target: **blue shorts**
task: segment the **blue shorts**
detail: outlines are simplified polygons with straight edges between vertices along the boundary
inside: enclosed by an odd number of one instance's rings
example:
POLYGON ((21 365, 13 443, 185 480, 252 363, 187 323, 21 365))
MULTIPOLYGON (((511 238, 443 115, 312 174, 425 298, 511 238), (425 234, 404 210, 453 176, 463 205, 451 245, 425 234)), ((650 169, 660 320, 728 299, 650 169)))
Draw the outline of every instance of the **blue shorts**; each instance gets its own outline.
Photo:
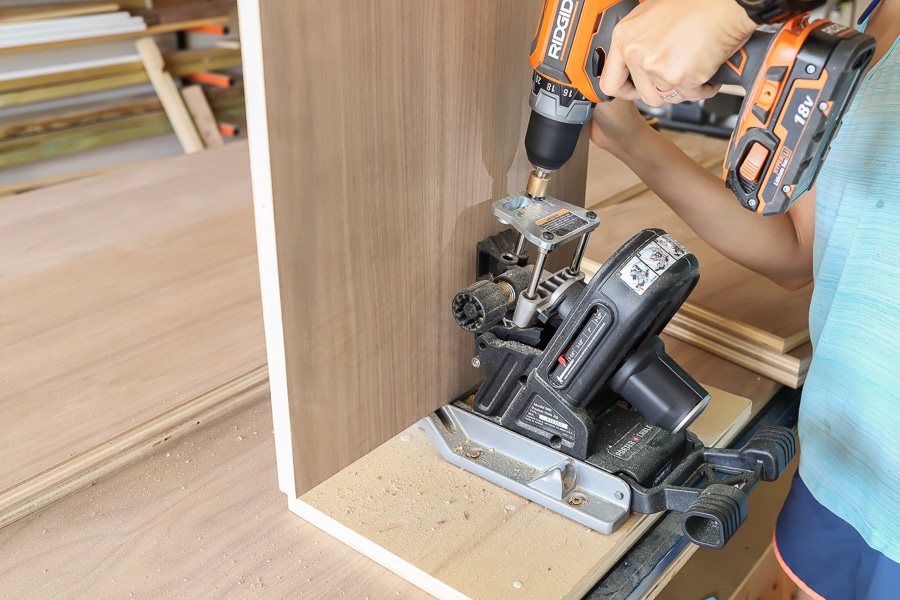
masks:
POLYGON ((798 586, 814 598, 824 598, 828 600, 895 600, 900 597, 900 566, 869 546, 853 527, 816 501, 797 474, 793 480, 791 489, 776 523, 775 542, 776 556, 786 572, 798 586))

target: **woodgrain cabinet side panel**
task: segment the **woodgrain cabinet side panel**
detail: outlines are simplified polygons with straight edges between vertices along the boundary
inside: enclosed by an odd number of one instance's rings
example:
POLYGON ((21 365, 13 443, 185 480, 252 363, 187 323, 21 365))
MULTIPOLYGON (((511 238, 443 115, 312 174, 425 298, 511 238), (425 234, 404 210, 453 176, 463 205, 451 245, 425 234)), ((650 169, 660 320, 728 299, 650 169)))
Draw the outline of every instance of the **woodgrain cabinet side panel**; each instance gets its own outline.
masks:
MULTIPOLYGON (((473 278, 475 243, 500 228, 490 213, 490 202, 524 186, 529 168, 521 145, 528 115, 527 98, 530 74, 527 56, 540 6, 540 0, 458 1, 383 0, 375 4, 338 0, 322 3, 269 0, 258 5, 265 93, 270 181, 279 295, 264 287, 263 294, 280 303, 287 398, 280 398, 273 382, 275 416, 289 414, 295 493, 303 493, 478 381, 481 373, 469 366, 473 341, 456 326, 449 312, 450 299, 473 278)), ((584 143, 551 192, 569 202, 583 203, 587 148, 584 143)), ((254 153, 254 160, 265 160, 265 153, 254 153)), ((272 225, 257 225, 261 235, 272 225)))

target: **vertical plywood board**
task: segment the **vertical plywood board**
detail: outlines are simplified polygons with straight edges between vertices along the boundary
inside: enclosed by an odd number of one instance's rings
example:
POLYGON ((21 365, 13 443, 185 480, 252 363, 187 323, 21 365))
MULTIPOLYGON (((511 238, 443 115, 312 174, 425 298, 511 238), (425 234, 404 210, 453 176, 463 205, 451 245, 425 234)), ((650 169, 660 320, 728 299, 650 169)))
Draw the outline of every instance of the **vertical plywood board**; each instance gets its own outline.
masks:
MULTIPOLYGON (((448 310, 453 294, 473 280, 475 243, 500 229, 490 212, 491 201, 524 187, 529 168, 522 149, 531 73, 527 58, 541 0, 457 1, 388 0, 362 5, 344 0, 325 3, 241 0, 242 46, 245 67, 259 250, 281 488, 291 496, 311 488, 477 382, 478 372, 469 366, 472 340, 458 329, 448 310)), ((573 204, 584 202, 586 143, 581 148, 550 191, 573 204)))
POLYGON ((184 87, 181 91, 186 107, 206 148, 211 148, 224 146, 224 140, 219 130, 217 121, 201 85, 193 84, 184 87))
POLYGON ((205 147, 182 97, 165 65, 164 59, 154 39, 148 36, 139 39, 135 44, 143 62, 144 67, 183 148, 187 154, 202 151, 205 147))

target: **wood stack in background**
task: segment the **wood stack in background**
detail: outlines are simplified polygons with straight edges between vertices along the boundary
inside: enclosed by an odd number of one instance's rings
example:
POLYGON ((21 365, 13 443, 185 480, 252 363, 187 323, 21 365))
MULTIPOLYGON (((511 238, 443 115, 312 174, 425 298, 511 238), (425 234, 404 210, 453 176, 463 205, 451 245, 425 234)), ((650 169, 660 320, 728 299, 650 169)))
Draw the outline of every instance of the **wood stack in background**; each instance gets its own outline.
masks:
POLYGON ((235 0, 133 0, 28 4, 23 0, 0 1, 0 196, 6 195, 115 168, 147 159, 223 145, 223 137, 239 135, 244 128, 244 102, 235 0), (135 44, 147 37, 163 56, 161 62, 152 68, 135 44), (173 122, 176 130, 187 126, 201 142, 185 145, 182 133, 173 136, 173 122), (160 88, 160 79, 172 82, 160 88))
POLYGON ((148 24, 156 25, 222 17, 230 17, 236 9, 236 2, 232 0, 144 0, 142 8, 133 9, 133 13, 143 16, 148 24))

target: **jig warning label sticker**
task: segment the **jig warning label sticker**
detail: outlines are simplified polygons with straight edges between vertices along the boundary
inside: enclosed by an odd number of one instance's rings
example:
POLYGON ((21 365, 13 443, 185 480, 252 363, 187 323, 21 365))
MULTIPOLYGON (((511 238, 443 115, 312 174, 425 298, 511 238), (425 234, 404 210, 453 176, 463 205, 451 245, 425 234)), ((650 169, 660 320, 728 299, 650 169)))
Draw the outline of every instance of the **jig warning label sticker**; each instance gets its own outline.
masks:
POLYGON ((574 441, 574 432, 572 427, 568 423, 563 420, 562 416, 538 396, 535 396, 530 406, 523 416, 523 420, 527 423, 544 431, 551 431, 563 439, 570 442, 574 441))
POLYGON ((689 254, 688 250, 670 235, 666 234, 656 239, 656 243, 662 247, 667 252, 676 259, 689 254))
POLYGON ((640 295, 660 276, 655 272, 638 257, 636 256, 629 261, 620 271, 620 278, 640 295))
POLYGON ((558 236, 565 236, 581 227, 587 225, 587 221, 565 209, 562 209, 553 214, 536 221, 535 224, 543 230, 548 231, 558 236))
POLYGON ((646 244, 619 272, 620 279, 640 295, 680 258, 690 253, 683 246, 670 236, 666 234, 646 244))

